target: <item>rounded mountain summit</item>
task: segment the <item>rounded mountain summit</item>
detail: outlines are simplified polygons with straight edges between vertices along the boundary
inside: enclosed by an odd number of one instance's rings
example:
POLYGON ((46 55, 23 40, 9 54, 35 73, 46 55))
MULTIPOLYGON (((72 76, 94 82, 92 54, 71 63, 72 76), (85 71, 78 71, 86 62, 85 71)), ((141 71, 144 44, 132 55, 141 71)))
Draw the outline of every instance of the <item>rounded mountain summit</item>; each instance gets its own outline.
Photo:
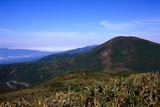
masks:
POLYGON ((80 56, 74 59, 74 65, 77 70, 101 71, 113 73, 120 72, 143 72, 156 71, 160 70, 160 44, 156 43, 150 41, 135 37, 129 36, 130 37, 118 36, 120 37, 116 37, 100 45, 95 48, 87 53, 80 56))

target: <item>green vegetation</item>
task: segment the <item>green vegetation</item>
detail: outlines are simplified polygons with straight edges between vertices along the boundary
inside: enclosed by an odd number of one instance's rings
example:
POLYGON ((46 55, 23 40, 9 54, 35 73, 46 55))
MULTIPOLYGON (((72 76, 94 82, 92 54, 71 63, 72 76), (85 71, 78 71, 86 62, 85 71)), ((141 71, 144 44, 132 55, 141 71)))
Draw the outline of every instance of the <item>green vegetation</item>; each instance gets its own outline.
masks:
POLYGON ((12 106, 43 107, 47 106, 56 107, 105 107, 103 106, 111 107, 109 106, 118 107, 152 107, 156 107, 160 106, 160 72, 145 73, 141 74, 139 73, 150 71, 160 71, 160 44, 153 43, 145 40, 133 37, 117 37, 103 44, 84 54, 79 55, 77 54, 65 54, 61 55, 49 56, 39 61, 31 63, 24 63, 5 65, 0 65, 0 84, 2 84, 0 91, 0 106, 8 107, 12 106), (15 81, 28 83, 31 87, 26 88, 24 89, 6 90, 6 81, 15 81), (131 73, 138 73, 140 74, 128 74, 131 73), (79 71, 77 72, 70 72, 72 71, 79 71), (97 72, 90 72, 95 71, 97 72))
MULTIPOLYGON (((2 84, 4 84, 8 81, 12 80, 20 82, 24 82, 30 85, 33 85, 41 83, 45 81, 47 81, 56 76, 65 72, 70 71, 95 71, 99 72, 102 71, 110 73, 135 72, 139 72, 158 71, 160 70, 160 44, 154 43, 149 41, 134 37, 116 37, 98 46, 92 50, 90 51, 83 51, 84 54, 80 53, 78 53, 82 51, 74 52, 76 51, 71 51, 68 53, 59 54, 47 56, 39 61, 30 63, 24 63, 5 65, 0 65, 0 86, 2 87, 1 83, 2 84)), ((0 89, 0 93, 4 91, 0 89)))
POLYGON ((145 73, 141 74, 123 75, 119 75, 115 74, 109 75, 105 73, 99 72, 100 73, 92 72, 73 72, 62 75, 60 75, 45 83, 38 86, 33 87, 5 94, 0 95, 0 106, 8 107, 12 106, 20 107, 18 106, 39 107, 49 107, 47 106, 54 107, 135 107, 156 107, 160 106, 160 72, 145 73))

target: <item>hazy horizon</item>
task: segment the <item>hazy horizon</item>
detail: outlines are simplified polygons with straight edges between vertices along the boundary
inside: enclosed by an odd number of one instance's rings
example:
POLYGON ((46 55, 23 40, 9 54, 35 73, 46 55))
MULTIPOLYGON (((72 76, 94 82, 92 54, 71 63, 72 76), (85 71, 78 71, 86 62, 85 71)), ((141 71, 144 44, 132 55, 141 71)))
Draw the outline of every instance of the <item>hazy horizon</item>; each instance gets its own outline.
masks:
POLYGON ((160 16, 159 12, 160 8, 160 0, 127 0, 123 1, 117 0, 58 0, 0 0, 0 15, 1 13, 0 22, 0 47, 6 48, 19 49, 26 49, 46 51, 63 51, 83 47, 93 45, 97 45, 105 42, 117 36, 134 36, 152 41, 160 44, 160 30, 159 32, 160 24, 160 16))
MULTIPOLYGON (((77 47, 66 47, 68 48, 62 47, 44 47, 46 48, 40 47, 24 47, 26 48, 20 47, 0 47, 1 50, 3 48, 8 49, 22 49, 31 50, 40 51, 44 52, 42 51, 47 52, 45 51, 52 52, 61 52, 75 49, 79 48, 83 48, 89 46, 100 45, 102 44, 91 44, 93 45, 89 45, 77 47)), ((128 36, 123 36, 126 37, 130 37, 128 36)), ((118 36, 117 36, 115 37, 120 37, 118 36)), ((153 41, 152 41, 150 42, 155 42, 153 41)), ((134 37, 136 37, 135 35, 134 37)), ((142 39, 144 39, 143 37, 142 39)), ((156 41, 155 43, 157 43, 156 41)))
MULTIPOLYGON (((37 47, 33 48, 34 47, 30 47, 26 48, 28 47, 23 48, 19 47, 0 47, 0 49, 4 49, 2 48, 7 49, 16 49, 14 50, 18 49, 22 49, 23 51, 23 49, 30 50, 40 51, 44 52, 42 51, 55 52, 60 52, 67 51, 75 49, 87 47, 88 46, 87 44, 87 46, 77 47, 61 48, 55 47, 57 48, 53 47, 55 48, 49 47, 44 47, 46 48, 41 47, 37 47)), ((95 46, 93 45, 89 45, 89 46, 95 46)), ((100 44, 95 44, 95 45, 99 45, 100 44)))

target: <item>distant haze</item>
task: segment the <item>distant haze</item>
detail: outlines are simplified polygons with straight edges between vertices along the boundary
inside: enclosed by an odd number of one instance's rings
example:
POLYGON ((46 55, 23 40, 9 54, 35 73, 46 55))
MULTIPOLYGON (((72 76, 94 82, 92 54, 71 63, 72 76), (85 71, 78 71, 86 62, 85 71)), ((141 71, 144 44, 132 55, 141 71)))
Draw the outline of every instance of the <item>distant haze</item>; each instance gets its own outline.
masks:
POLYGON ((19 49, 29 49, 46 51, 62 51, 87 46, 100 44, 107 41, 112 38, 118 36, 135 36, 149 40, 155 42, 160 43, 160 16, 159 12, 160 8, 160 0, 0 0, 0 47, 6 48, 19 49))

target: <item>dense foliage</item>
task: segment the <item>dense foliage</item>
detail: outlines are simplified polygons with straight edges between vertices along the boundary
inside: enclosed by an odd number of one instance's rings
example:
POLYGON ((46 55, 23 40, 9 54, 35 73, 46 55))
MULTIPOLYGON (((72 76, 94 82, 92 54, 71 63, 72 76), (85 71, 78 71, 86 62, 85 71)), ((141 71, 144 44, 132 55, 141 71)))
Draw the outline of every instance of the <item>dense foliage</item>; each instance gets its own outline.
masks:
MULTIPOLYGON (((43 106, 44 107, 94 107, 134 107, 156 107, 160 106, 160 73, 158 72, 155 73, 151 72, 153 73, 134 74, 127 76, 129 75, 118 75, 120 76, 97 73, 95 74, 90 73, 86 74, 87 73, 71 73, 63 76, 59 76, 61 79, 61 77, 68 78, 61 81, 61 84, 66 83, 72 83, 72 86, 70 85, 67 90, 63 89, 59 90, 53 90, 54 87, 57 88, 55 87, 50 84, 54 82, 50 80, 50 83, 46 83, 45 86, 48 87, 48 91, 43 91, 38 90, 37 93, 31 92, 32 93, 30 97, 31 98, 23 97, 26 93, 20 97, 19 98, 15 98, 15 97, 11 100, 7 100, 1 101, 0 106, 8 107, 13 106, 25 106, 32 107, 34 106, 39 107, 43 106), (75 76, 77 76, 77 82, 82 76, 85 82, 86 79, 86 83, 83 87, 79 86, 79 90, 75 90, 73 87, 75 82, 76 81, 75 76), (99 77, 102 76, 102 78, 105 78, 101 75, 108 75, 106 80, 101 78, 97 79, 96 78, 96 74, 98 78, 99 77), (49 93, 46 95, 42 95, 38 96, 38 92, 39 93, 45 93, 43 92, 49 93), (92 79, 92 84, 90 84, 89 78, 90 79, 92 79), (91 75, 93 75, 93 79, 92 77, 91 75), (89 83, 88 85, 86 84, 89 83)), ((19 96, 20 93, 16 92, 19 96)), ((9 93, 7 97, 9 97, 10 94, 9 93)), ((77 84, 81 84, 82 82, 81 83, 77 83, 77 84)))

